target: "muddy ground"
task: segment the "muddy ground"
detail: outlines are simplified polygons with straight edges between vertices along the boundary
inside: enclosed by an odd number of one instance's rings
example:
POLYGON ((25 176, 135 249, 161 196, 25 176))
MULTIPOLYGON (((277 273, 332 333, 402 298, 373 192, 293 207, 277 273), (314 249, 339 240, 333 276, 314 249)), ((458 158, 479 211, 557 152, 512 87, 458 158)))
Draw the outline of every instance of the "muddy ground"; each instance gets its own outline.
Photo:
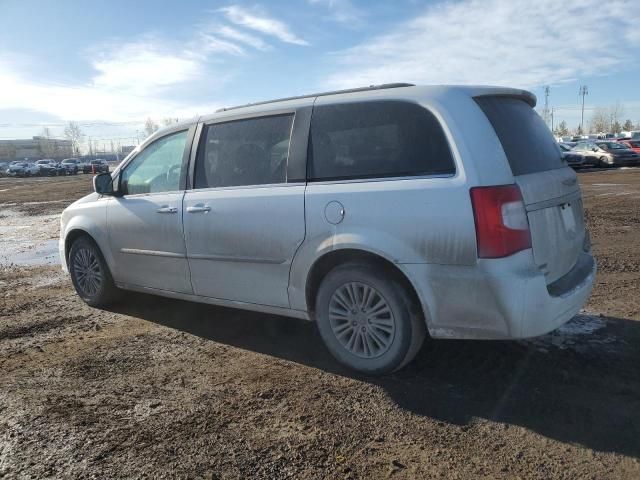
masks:
POLYGON ((77 298, 50 251, 58 232, 57 215, 65 205, 90 190, 90 176, 43 179, 0 179, 0 478, 542 478, 640 478, 640 168, 579 173, 585 197, 586 215, 600 269, 593 295, 584 312, 558 331, 531 342, 428 341, 414 363, 400 373, 378 380, 355 375, 337 366, 325 350, 313 325, 296 320, 133 294, 110 312, 89 308, 77 298))

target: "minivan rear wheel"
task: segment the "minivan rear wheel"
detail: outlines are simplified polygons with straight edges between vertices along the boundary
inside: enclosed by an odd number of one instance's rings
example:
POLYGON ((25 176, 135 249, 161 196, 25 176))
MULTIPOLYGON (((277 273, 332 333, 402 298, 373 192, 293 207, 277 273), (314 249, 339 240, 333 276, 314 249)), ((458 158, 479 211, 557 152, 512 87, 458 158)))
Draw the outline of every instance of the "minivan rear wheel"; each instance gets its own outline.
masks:
POLYGON ((335 268, 326 275, 318 290, 316 301, 316 320, 321 337, 331 354, 342 364, 354 370, 373 375, 387 374, 399 369, 411 361, 419 350, 425 338, 426 330, 422 316, 416 313, 411 297, 403 286, 380 269, 371 265, 357 264, 346 264, 335 268))
POLYGON ((105 307, 112 303, 117 297, 118 290, 114 283, 108 267, 97 245, 89 237, 83 236, 74 241, 71 247, 68 260, 68 267, 74 287, 77 293, 84 302, 93 307, 105 307))

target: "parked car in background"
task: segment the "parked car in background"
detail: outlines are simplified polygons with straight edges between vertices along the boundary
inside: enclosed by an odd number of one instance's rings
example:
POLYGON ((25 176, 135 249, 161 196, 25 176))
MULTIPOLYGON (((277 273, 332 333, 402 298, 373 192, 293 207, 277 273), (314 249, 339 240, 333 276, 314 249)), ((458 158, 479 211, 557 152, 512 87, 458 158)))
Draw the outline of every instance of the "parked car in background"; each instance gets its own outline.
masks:
POLYGON ((578 152, 573 150, 574 145, 571 144, 559 143, 559 146, 562 152, 562 157, 570 166, 575 168, 584 166, 585 162, 584 156, 578 152))
POLYGON ((75 158, 70 158, 62 160, 61 164, 66 170, 67 174, 72 175, 78 174, 79 168, 80 160, 75 158))
POLYGON ((91 306, 108 306, 120 288, 189 300, 286 315, 316 322, 322 339, 336 359, 352 369, 371 374, 385 374, 403 367, 418 353, 427 331, 432 338, 513 339, 542 335, 561 326, 579 312, 591 292, 596 268, 584 220, 581 193, 576 173, 562 159, 557 143, 542 118, 535 112, 536 96, 523 90, 494 87, 422 87, 398 84, 305 96, 227 109, 156 132, 113 173, 94 176, 94 192, 74 203, 62 212, 59 251, 79 297, 91 306))
POLYGON ((95 159, 83 165, 83 173, 109 173, 109 166, 106 160, 102 159, 95 159))
POLYGON ((589 141, 587 142, 579 142, 574 149, 577 153, 582 154, 585 159, 585 163, 593 164, 600 167, 625 166, 637 164, 640 160, 640 156, 635 152, 626 147, 619 142, 615 141, 597 141, 593 142, 589 141))
POLYGON ((39 175, 39 167, 33 163, 16 161, 17 162, 12 162, 7 170, 7 175, 13 177, 26 177, 35 176, 39 175))
POLYGON ((640 154, 640 139, 636 140, 626 139, 621 139, 623 140, 619 140, 619 143, 626 146, 626 147, 639 154, 640 154))
POLYGON ((44 159, 34 162, 38 167, 40 176, 51 176, 66 175, 66 169, 63 167, 56 161, 52 159, 44 159))

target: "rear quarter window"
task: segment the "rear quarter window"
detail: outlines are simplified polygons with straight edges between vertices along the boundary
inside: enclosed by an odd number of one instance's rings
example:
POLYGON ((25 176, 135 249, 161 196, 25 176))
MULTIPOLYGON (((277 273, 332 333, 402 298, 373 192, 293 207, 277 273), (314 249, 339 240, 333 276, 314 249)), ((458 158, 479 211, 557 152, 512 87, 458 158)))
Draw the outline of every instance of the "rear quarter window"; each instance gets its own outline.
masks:
POLYGON ((494 97, 488 96, 475 99, 493 127, 502 145, 514 176, 540 172, 565 167, 566 163, 562 159, 561 151, 551 132, 543 120, 528 103, 521 99, 506 97, 494 97))
POLYGON ((309 168, 308 177, 310 181, 453 174, 455 167, 448 143, 441 126, 433 114, 417 104, 399 101, 372 101, 315 106, 313 110, 309 148, 309 168))

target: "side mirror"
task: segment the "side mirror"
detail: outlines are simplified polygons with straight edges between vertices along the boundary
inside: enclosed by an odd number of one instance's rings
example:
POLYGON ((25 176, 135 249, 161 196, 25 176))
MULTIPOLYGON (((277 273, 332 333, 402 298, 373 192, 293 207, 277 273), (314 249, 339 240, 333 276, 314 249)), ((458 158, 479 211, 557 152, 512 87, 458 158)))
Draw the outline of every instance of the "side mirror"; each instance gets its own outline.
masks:
POLYGON ((598 148, 597 147, 593 147, 592 150, 593 152, 597 152, 598 150, 598 148))
POLYGON ((110 173, 101 173, 93 177, 94 191, 99 194, 104 195, 114 195, 113 180, 110 173))

